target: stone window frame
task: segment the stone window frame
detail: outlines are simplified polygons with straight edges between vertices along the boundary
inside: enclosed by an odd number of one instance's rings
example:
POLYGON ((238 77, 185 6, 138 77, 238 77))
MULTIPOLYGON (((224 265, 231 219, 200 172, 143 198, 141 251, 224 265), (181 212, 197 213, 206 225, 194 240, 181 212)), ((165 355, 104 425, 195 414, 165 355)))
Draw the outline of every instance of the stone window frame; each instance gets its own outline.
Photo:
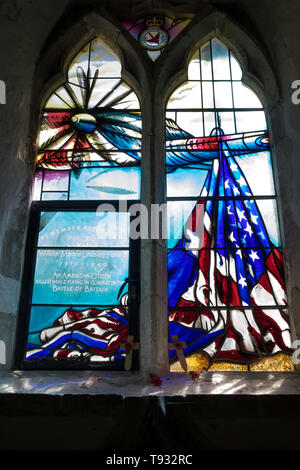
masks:
MULTIPOLYGON (((107 20, 107 14, 102 16, 99 12, 91 12, 44 47, 40 60, 36 68, 33 81, 31 118, 27 150, 28 165, 33 173, 38 136, 39 120, 46 97, 64 81, 69 60, 92 37, 97 36, 113 49, 118 56, 122 65, 122 76, 138 95, 140 101, 143 119, 141 201, 149 209, 151 204, 164 204, 166 200, 166 188, 164 134, 165 108, 168 97, 175 88, 187 78, 188 64, 195 51, 213 37, 217 37, 232 50, 239 62, 243 71, 243 82, 248 85, 257 93, 263 104, 273 144, 272 150, 275 184, 279 195, 279 214, 284 253, 291 321, 292 339, 295 339, 300 326, 293 316, 297 305, 297 299, 294 294, 295 286, 293 274, 296 268, 292 263, 293 251, 287 244, 288 233, 284 231, 285 223, 285 208, 289 205, 280 190, 281 186, 278 173, 284 166, 284 154, 281 150, 278 139, 281 122, 281 109, 280 90, 270 62, 263 50, 247 32, 224 13, 219 11, 214 11, 203 17, 195 18, 191 23, 165 50, 157 60, 153 63, 130 35, 122 30, 113 19, 107 20)), ((177 373, 169 373, 168 341, 167 288, 167 250, 165 240, 141 240, 141 298, 143 302, 140 309, 140 371, 132 374, 112 372, 108 375, 121 384, 124 379, 128 383, 144 383, 150 373, 166 376, 178 377, 177 373)), ((233 377, 246 379, 250 372, 218 373, 211 373, 209 383, 214 384, 214 377, 233 377)), ((30 376, 40 379, 41 372, 14 371, 12 380, 22 377, 22 383, 30 376)), ((90 371, 80 372, 79 376, 88 381, 95 373, 90 371)), ((12 368, 13 351, 8 354, 6 372, 12 368)), ((46 375, 59 378, 62 372, 51 371, 42 375, 47 379, 46 375)), ((74 371, 63 372, 71 380, 74 375, 74 371)), ((139 389, 141 394, 150 393, 143 389, 139 389)), ((98 386, 96 393, 101 393, 98 386)), ((97 371, 99 378, 102 373, 97 371)))

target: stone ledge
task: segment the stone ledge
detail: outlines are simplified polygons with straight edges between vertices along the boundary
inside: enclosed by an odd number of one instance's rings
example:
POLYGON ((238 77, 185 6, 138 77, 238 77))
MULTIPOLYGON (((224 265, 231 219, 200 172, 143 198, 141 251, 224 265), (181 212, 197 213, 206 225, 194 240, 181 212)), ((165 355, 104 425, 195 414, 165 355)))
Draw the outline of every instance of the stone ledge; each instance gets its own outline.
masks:
POLYGON ((138 372, 129 372, 69 371, 15 371, 7 372, 1 371, 0 376, 0 394, 10 394, 75 395, 117 395, 124 398, 131 397, 137 397, 158 396, 163 397, 210 396, 239 395, 246 396, 289 395, 300 396, 300 374, 296 372, 203 372, 198 381, 192 381, 189 374, 181 373, 170 373, 162 377, 162 385, 158 387, 151 384, 150 378, 143 376, 138 372))

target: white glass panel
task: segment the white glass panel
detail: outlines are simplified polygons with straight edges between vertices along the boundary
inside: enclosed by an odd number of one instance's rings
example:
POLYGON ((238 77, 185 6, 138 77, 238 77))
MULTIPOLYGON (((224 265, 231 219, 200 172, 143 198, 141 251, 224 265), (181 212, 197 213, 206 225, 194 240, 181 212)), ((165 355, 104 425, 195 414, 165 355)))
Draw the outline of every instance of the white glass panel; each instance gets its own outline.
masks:
POLYGON ((96 81, 96 84, 93 90, 88 103, 88 107, 91 108, 95 107, 99 103, 104 106, 101 102, 108 94, 110 96, 106 99, 110 101, 124 93, 125 90, 120 90, 118 86, 117 90, 112 94, 110 94, 111 90, 118 84, 119 80, 117 79, 100 79, 96 81), (120 93, 120 95, 117 94, 120 93))
POLYGON ((272 170, 270 152, 266 151, 255 154, 246 155, 238 157, 235 157, 238 163, 246 177, 252 192, 255 195, 275 195, 272 170))
POLYGON ((167 175, 167 197, 197 197, 200 195, 207 176, 207 171, 203 170, 202 171, 191 169, 179 169, 167 175))
POLYGON ((98 210, 94 212, 57 212, 53 211, 41 213, 41 225, 38 240, 38 247, 129 247, 129 213, 125 212, 101 212, 98 210))
POLYGON ((204 113, 205 134, 205 136, 209 136, 211 132, 216 126, 215 117, 215 113, 211 112, 208 112, 204 113))
POLYGON ((276 246, 280 246, 281 243, 278 218, 277 211, 277 206, 275 200, 257 200, 257 204, 259 208, 272 243, 276 246))
POLYGON ((66 104, 60 97, 55 94, 52 94, 47 101, 45 105, 45 109, 53 108, 58 109, 69 109, 69 108, 66 104))
POLYGON ((90 71, 89 76, 93 77, 97 69, 99 69, 99 76, 104 77, 121 78, 121 65, 118 59, 114 54, 109 51, 107 47, 104 47, 99 39, 94 39, 91 44, 91 50, 90 71))
MULTIPOLYGON (((117 102, 117 104, 113 105, 112 108, 117 109, 140 109, 140 105, 137 96, 134 92, 131 92, 131 93, 125 96, 124 98, 117 102)), ((126 89, 127 85, 123 83, 124 89, 126 89)))
POLYGON ((202 82, 203 103, 203 107, 206 108, 214 108, 213 90, 213 86, 212 82, 204 82, 206 81, 202 82))
POLYGON ((234 102, 235 108, 262 108, 262 105, 259 99, 255 93, 250 89, 246 86, 240 82, 234 82, 233 84, 233 88, 234 102))

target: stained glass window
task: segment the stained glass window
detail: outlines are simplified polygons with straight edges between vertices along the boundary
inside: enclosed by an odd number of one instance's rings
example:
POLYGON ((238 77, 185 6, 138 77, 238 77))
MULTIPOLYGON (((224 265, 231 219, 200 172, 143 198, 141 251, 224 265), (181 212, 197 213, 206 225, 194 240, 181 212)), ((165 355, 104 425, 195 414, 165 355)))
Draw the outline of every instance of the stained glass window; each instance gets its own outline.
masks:
MULTIPOLYGON (((196 51, 188 66, 188 80, 177 88, 169 98, 166 113, 166 158, 168 209, 170 230, 168 244, 169 302, 169 342, 176 336, 186 344, 184 352, 189 370, 293 370, 289 355, 291 343, 282 251, 277 208, 277 196, 274 184, 270 143, 263 105, 258 97, 242 80, 242 71, 232 51, 215 37, 196 51)), ((171 371, 181 370, 175 350, 170 350, 171 371)))
MULTIPOLYGON (((176 88, 168 100, 165 127, 168 213, 169 343, 177 336, 185 345, 184 353, 190 370, 292 370, 290 358, 290 332, 276 194, 273 175, 270 142, 263 105, 257 95, 243 83, 240 65, 230 50, 215 37, 196 51, 188 66, 188 80, 176 88)), ((113 52, 95 37, 71 61, 65 81, 46 101, 41 122, 25 268, 23 292, 21 300, 23 350, 19 353, 18 364, 28 368, 89 367, 123 369, 126 355, 126 341, 130 333, 138 342, 138 315, 139 303, 137 285, 139 266, 137 240, 131 236, 131 205, 139 201, 142 121, 138 98, 132 89, 122 78, 120 62, 113 52), (127 203, 120 208, 119 201, 127 203)), ((175 350, 170 350, 171 371, 181 370, 175 350)), ((133 353, 135 364, 139 355, 136 349, 133 353)))
MULTIPOLYGON (((113 52, 95 37, 75 56, 69 66, 66 81, 50 95, 45 104, 40 129, 39 149, 36 161, 36 166, 25 272, 25 280, 21 308, 25 322, 26 337, 19 361, 25 367, 76 367, 85 368, 92 367, 124 369, 127 334, 133 335, 138 342, 137 304, 138 300, 133 283, 137 281, 138 258, 137 242, 130 239, 130 205, 140 198, 141 116, 138 98, 129 85, 122 79, 120 62, 113 52), (126 203, 122 210, 116 202, 121 200, 126 203)), ((134 350, 134 362, 138 353, 134 350)))

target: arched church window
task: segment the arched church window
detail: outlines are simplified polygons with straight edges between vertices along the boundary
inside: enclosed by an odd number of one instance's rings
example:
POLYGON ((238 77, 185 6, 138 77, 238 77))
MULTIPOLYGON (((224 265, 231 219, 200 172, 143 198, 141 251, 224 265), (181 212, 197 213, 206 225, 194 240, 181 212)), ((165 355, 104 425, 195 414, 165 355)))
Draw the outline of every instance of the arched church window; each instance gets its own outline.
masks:
POLYGON ((169 342, 178 344, 170 350, 171 371, 182 371, 181 363, 190 370, 258 370, 262 367, 268 370, 283 370, 287 367, 293 369, 289 356, 291 343, 282 251, 277 208, 277 196, 273 175, 270 140, 263 106, 256 93, 242 82, 242 70, 232 51, 216 37, 196 50, 188 66, 188 80, 175 89, 168 100, 166 114, 166 152, 167 190, 170 231, 168 243, 169 306, 169 342), (177 351, 182 347, 185 359, 177 351))
MULTIPOLYGON (((136 285, 138 264, 136 242, 130 235, 130 208, 140 197, 141 126, 142 122, 139 101, 134 91, 122 78, 120 62, 115 53, 95 37, 74 57, 69 66, 66 81, 54 91, 46 101, 40 125, 40 135, 34 182, 33 200, 31 210, 21 305, 21 345, 17 354, 18 365, 27 368, 88 368, 92 367, 124 370, 126 346, 131 334, 138 342, 138 299, 136 285)), ((135 362, 135 350, 130 358, 135 362)))

